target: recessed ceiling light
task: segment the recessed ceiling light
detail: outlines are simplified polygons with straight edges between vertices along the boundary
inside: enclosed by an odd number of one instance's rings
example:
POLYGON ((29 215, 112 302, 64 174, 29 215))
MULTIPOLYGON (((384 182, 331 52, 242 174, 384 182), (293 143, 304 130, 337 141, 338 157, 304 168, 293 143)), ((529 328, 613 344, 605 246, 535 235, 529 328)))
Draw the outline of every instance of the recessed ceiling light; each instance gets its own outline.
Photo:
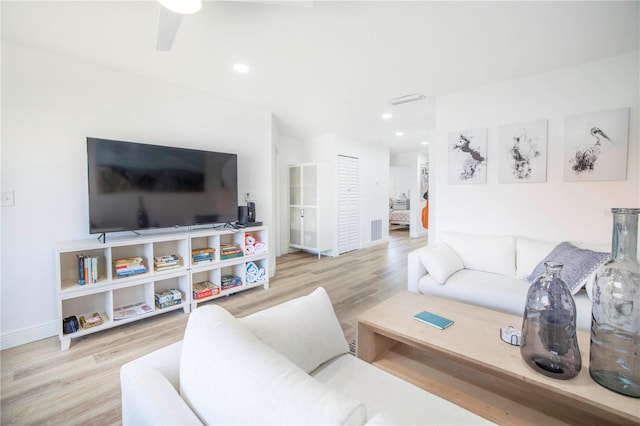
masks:
POLYGON ((423 145, 427 145, 430 143, 427 141, 422 141, 421 144, 423 145))
POLYGON ((394 134, 397 136, 403 136, 404 134, 404 132, 400 131, 399 131, 394 134))
POLYGON ((388 113, 385 113, 380 116, 384 119, 388 119, 392 118, 392 114, 388 113))
POLYGON ((250 69, 248 65, 239 63, 233 65, 233 70, 239 73, 247 73, 250 69))
POLYGON ((192 14, 197 12, 201 10, 202 4, 202 0, 158 0, 161 5, 167 9, 176 13, 183 14, 192 14))

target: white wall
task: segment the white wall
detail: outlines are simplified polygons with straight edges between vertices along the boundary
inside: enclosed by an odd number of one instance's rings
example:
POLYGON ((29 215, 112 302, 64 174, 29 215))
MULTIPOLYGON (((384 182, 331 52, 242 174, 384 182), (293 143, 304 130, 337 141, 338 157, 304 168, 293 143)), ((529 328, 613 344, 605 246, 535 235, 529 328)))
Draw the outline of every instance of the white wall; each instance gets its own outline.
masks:
MULTIPOLYGON (((305 142, 302 147, 300 162, 330 162, 337 170, 337 160, 338 154, 359 158, 360 184, 360 235, 361 247, 366 247, 372 244, 371 238, 371 220, 382 219, 382 239, 373 243, 380 243, 388 240, 388 203, 389 181, 389 152, 387 148, 373 146, 348 137, 338 135, 328 134, 313 138, 305 142)), ((337 209, 335 209, 334 226, 334 252, 338 254, 337 229, 337 209)))
POLYGON ((403 198, 403 194, 405 198, 410 198, 411 194, 411 183, 413 175, 413 168, 410 166, 390 166, 389 198, 403 198))
POLYGON ((277 184, 279 197, 278 202, 278 213, 277 218, 279 225, 279 255, 287 254, 290 250, 288 246, 289 239, 290 225, 289 196, 289 170, 288 166, 294 164, 302 162, 302 156, 301 147, 303 142, 297 139, 286 137, 280 137, 277 142, 276 171, 278 178, 277 184))
POLYGON ((430 145, 431 170, 430 241, 434 241, 439 231, 450 230, 488 234, 514 234, 547 240, 570 240, 596 242, 610 242, 612 217, 609 212, 612 207, 640 207, 640 179, 639 114, 639 78, 638 53, 631 54, 518 80, 444 96, 437 99, 437 143, 430 145), (566 116, 615 108, 631 107, 630 119, 627 180, 602 182, 564 182, 562 177, 564 133, 564 120, 566 116), (547 183, 498 184, 498 133, 500 125, 530 121, 540 119, 548 119, 548 144, 547 183), (450 131, 488 127, 487 184, 473 185, 448 185, 447 180, 447 138, 450 131))
MULTIPOLYGON (((57 334, 57 313, 54 244, 59 241, 94 238, 88 234, 88 207, 86 166, 86 136, 92 136, 140 142, 238 153, 239 193, 250 192, 256 195, 257 217, 277 233, 277 225, 273 220, 272 130, 276 136, 270 112, 218 100, 209 95, 124 73, 105 67, 2 42, 2 190, 15 190, 15 207, 2 207, 1 344, 3 348, 57 334)), ((274 252, 270 263, 275 266, 274 252)))

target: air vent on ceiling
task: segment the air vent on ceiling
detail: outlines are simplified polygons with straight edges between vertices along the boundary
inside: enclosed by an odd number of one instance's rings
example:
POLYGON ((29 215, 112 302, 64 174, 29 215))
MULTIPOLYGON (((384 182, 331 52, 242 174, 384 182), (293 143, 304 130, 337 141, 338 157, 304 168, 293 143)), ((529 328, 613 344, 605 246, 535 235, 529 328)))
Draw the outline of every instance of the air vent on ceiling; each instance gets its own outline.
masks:
POLYGON ((405 103, 417 101, 426 98, 426 96, 420 93, 414 93, 416 94, 412 94, 399 97, 393 99, 388 102, 393 105, 397 105, 405 103))

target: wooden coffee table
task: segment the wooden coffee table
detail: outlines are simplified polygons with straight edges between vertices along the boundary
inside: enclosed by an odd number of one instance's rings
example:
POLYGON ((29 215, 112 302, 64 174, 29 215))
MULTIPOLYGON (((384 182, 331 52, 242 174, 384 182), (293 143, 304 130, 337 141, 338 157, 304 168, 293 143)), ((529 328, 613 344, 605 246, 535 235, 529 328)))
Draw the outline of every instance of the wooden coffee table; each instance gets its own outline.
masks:
POLYGON ((500 339, 500 327, 513 326, 520 329, 523 318, 445 299, 403 291, 360 315, 357 320, 357 356, 432 393, 436 394, 496 423, 503 424, 529 424, 536 425, 559 424, 601 425, 606 424, 640 424, 640 399, 623 396, 608 390, 594 382, 589 376, 589 333, 578 331, 578 340, 582 358, 582 369, 578 376, 569 380, 558 380, 541 375, 526 365, 520 354, 519 347, 509 345, 500 339), (454 320, 455 324, 442 331, 413 319, 413 314, 426 310, 454 320))

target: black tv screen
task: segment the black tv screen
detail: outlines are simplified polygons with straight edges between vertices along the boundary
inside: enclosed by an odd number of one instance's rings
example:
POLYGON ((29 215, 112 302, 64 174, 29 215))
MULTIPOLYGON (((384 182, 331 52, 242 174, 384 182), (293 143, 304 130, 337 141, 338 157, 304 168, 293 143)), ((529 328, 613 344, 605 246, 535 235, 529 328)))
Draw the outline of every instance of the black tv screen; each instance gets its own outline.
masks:
POLYGON ((90 233, 99 233, 209 224, 224 223, 237 220, 237 154, 232 154, 120 141, 87 137, 89 205, 90 233))

